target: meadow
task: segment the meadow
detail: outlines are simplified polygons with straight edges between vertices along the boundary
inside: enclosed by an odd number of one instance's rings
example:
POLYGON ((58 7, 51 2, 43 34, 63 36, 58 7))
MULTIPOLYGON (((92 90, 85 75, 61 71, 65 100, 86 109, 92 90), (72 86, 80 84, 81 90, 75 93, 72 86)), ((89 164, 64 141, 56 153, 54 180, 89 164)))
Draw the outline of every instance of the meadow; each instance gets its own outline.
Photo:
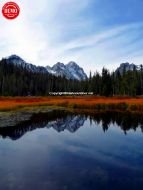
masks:
POLYGON ((8 111, 27 107, 42 106, 56 107, 60 107, 76 109, 82 109, 100 111, 126 111, 139 112, 143 112, 143 98, 139 97, 134 98, 128 97, 107 97, 87 96, 61 96, 57 97, 51 96, 47 96, 49 97, 0 97, 0 111, 8 111))

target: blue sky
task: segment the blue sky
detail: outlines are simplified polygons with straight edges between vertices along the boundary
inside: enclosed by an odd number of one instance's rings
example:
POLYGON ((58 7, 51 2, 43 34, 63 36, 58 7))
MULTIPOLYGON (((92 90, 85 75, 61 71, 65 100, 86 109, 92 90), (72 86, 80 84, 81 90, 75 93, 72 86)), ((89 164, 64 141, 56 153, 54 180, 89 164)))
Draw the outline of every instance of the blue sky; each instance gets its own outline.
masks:
MULTIPOLYGON (((143 64, 143 6, 143 0, 122 0, 118 1, 112 0, 39 0, 32 1, 28 0, 21 0, 17 1, 21 9, 20 17, 12 21, 7 20, 1 16, 0 23, 1 28, 0 37, 0 46, 1 58, 13 54, 17 54, 27 61, 37 65, 52 65, 59 61, 66 63, 70 61, 75 61, 89 73, 89 71, 95 72, 96 70, 101 71, 103 66, 113 71, 121 62, 133 62, 136 64, 143 64)), ((1 8, 6 1, 2 0, 0 4, 1 8)))

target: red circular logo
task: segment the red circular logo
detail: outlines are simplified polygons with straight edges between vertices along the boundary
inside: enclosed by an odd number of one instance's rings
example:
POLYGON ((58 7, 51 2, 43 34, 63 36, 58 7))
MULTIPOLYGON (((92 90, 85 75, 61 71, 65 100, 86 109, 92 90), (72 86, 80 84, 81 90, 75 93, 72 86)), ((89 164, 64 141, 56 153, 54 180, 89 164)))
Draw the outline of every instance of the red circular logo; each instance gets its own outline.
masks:
POLYGON ((7 2, 3 7, 2 9, 2 13, 5 18, 10 19, 15 19, 19 14, 20 13, 20 9, 18 5, 14 2, 7 2))

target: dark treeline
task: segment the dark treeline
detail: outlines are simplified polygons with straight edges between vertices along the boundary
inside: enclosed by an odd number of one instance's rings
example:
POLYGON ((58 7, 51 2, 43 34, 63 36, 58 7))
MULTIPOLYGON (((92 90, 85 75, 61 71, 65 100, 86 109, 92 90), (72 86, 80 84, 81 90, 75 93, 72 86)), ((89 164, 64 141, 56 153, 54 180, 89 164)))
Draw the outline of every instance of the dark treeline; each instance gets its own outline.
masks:
POLYGON ((0 63, 0 95, 5 96, 25 96, 29 95, 38 96, 44 96, 49 94, 49 92, 66 92, 71 91, 76 92, 80 90, 86 90, 81 88, 81 86, 85 86, 81 84, 82 82, 72 80, 68 80, 64 77, 57 77, 47 73, 35 73, 26 69, 21 66, 7 63, 7 62, 4 58, 0 63))
POLYGON ((141 65, 140 70, 133 69, 135 70, 131 71, 126 71, 124 70, 121 74, 119 71, 113 72, 110 73, 107 69, 103 68, 102 71, 102 73, 100 75, 97 71, 92 78, 92 76, 91 75, 89 80, 90 82, 90 90, 94 92, 94 94, 97 94, 107 96, 119 95, 130 96, 143 95, 143 70, 141 65))
POLYGON ((143 95, 143 69, 141 65, 140 70, 127 71, 123 71, 123 73, 117 72, 111 72, 103 67, 101 74, 97 72, 92 76, 91 72, 89 77, 86 81, 68 80, 64 77, 57 77, 50 74, 44 73, 34 73, 21 66, 17 66, 13 64, 10 64, 4 59, 0 61, 0 95, 5 96, 25 96, 29 95, 38 96, 44 96, 49 94, 49 92, 92 92, 96 95, 108 96, 119 95, 125 95, 130 96, 143 95))

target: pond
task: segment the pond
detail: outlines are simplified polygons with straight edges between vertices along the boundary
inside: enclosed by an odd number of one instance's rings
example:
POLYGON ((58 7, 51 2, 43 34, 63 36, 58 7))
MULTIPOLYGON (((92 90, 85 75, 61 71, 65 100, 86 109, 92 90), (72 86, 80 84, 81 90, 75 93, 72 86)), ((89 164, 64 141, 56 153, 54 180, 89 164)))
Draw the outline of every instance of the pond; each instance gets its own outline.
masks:
MULTIPOLYGON (((27 119, 10 124, 5 122, 0 128, 0 189, 3 190, 82 190, 138 190, 143 189, 143 118, 141 114, 121 113, 114 113, 110 112, 102 113, 93 113, 87 114, 79 112, 75 113, 68 111, 58 110, 42 113, 33 113, 27 119)), ((2 124, 2 117, 0 121, 2 124)))

